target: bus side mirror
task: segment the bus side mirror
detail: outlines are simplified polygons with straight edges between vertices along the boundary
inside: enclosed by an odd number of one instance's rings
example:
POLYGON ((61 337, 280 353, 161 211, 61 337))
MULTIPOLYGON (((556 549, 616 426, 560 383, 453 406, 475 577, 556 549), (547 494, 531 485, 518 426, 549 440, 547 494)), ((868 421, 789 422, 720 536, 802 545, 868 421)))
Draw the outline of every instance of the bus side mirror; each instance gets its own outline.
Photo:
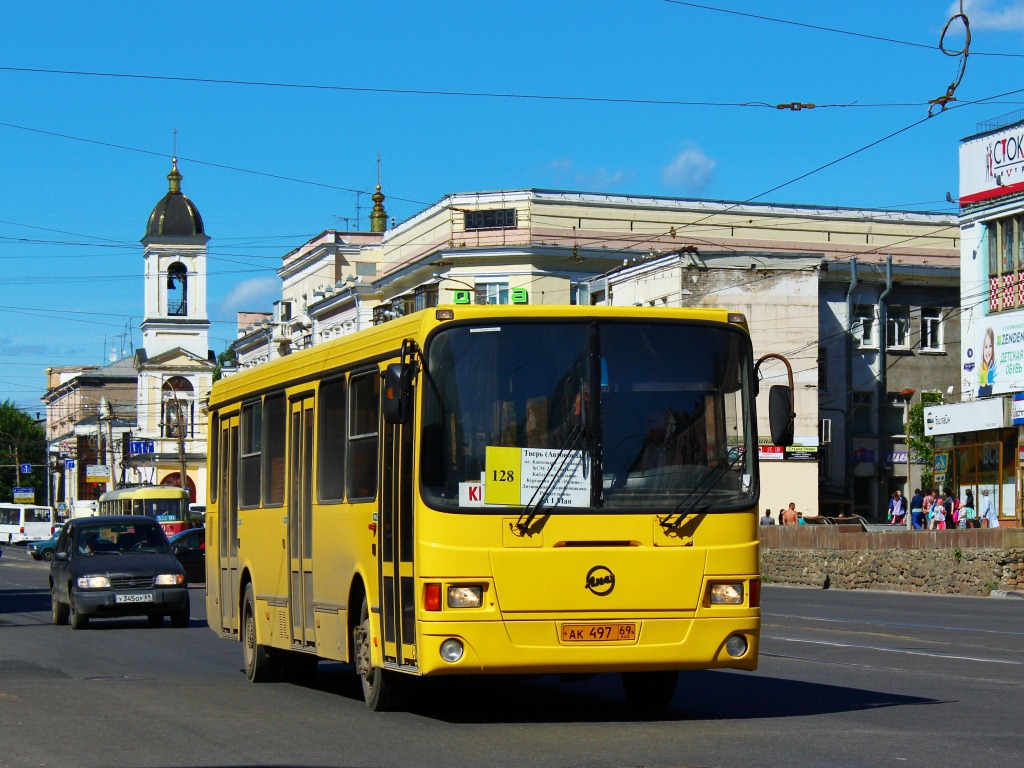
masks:
POLYGON ((794 438, 794 414, 790 387, 783 385, 775 385, 770 387, 769 394, 769 418, 772 443, 779 446, 792 446, 794 438))
POLYGON ((383 402, 382 409, 384 421, 390 424, 407 424, 411 420, 412 412, 412 384, 414 372, 413 366, 409 364, 394 363, 387 366, 383 375, 383 402))

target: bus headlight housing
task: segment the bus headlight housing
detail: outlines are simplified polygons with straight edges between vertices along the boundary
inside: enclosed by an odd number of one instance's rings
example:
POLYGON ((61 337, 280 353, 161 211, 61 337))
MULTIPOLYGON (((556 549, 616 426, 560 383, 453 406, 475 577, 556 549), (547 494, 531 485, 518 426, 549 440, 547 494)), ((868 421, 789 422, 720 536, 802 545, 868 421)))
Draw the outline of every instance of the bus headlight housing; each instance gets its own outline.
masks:
POLYGON ((709 601, 711 605, 742 605, 744 600, 744 595, 743 582, 737 583, 715 583, 709 584, 709 601))
POLYGON ((447 604, 449 608, 479 608, 482 604, 483 587, 479 585, 460 585, 458 586, 449 586, 447 592, 447 604))
POLYGON ((111 584, 109 578, 105 576, 86 576, 77 578, 77 587, 81 589, 95 589, 110 588, 111 584))

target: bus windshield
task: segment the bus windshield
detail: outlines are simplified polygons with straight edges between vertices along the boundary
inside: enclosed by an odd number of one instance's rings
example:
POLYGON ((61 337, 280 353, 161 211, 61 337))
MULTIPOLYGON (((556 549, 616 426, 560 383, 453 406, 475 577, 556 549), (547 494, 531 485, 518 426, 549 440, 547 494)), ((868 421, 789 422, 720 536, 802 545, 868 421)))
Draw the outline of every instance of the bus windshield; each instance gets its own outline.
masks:
POLYGON ((165 523, 178 522, 186 520, 186 498, 143 498, 134 500, 133 514, 148 516, 158 522, 165 523))
POLYGON ((756 450, 752 403, 752 355, 748 336, 738 327, 693 322, 597 320, 586 322, 504 322, 498 325, 448 327, 437 334, 427 347, 421 462, 422 491, 426 502, 438 509, 489 508, 499 512, 539 505, 547 509, 666 512, 725 511, 749 508, 756 498, 756 450))

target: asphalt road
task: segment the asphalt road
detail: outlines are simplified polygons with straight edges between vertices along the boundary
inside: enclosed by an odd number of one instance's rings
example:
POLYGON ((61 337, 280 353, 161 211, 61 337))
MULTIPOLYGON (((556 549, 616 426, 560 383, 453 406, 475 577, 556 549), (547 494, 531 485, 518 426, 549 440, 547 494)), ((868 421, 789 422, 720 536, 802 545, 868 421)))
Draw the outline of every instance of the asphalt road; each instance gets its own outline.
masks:
POLYGON ((671 709, 652 720, 628 706, 615 675, 565 682, 555 678, 425 681, 420 704, 411 713, 368 712, 351 667, 322 663, 314 685, 250 685, 243 676, 239 644, 219 639, 205 626, 202 587, 192 588, 192 623, 188 629, 149 629, 144 618, 94 622, 84 632, 50 625, 45 563, 34 563, 20 547, 5 547, 0 562, 0 766, 445 766, 798 766, 1001 766, 1015 766, 1024 760, 1021 708, 1024 690, 1024 600, 811 590, 770 585, 763 589, 764 618, 761 666, 757 672, 702 672, 685 674, 671 709))

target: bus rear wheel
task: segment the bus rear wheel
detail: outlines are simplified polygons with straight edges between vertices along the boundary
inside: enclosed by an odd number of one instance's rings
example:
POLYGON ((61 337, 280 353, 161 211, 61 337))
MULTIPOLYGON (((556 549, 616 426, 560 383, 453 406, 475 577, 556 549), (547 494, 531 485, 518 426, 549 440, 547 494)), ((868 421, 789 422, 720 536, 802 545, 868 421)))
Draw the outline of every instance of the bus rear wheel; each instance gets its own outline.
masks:
POLYGON ((242 634, 243 652, 246 676, 250 682, 259 683, 276 681, 279 676, 277 666, 272 658, 272 653, 268 647, 257 643, 254 594, 251 583, 246 586, 244 597, 242 616, 242 634))
POLYGON ((678 682, 678 671, 661 671, 659 672, 642 672, 622 673, 623 688, 630 703, 635 707, 646 710, 661 709, 668 706, 675 694, 678 682))
POLYGON ((353 646, 355 653, 355 666, 361 682, 365 702, 372 711, 393 711, 402 709, 405 702, 405 680, 400 677, 399 673, 372 665, 371 647, 372 643, 368 603, 364 596, 361 608, 359 625, 353 628, 353 646))

